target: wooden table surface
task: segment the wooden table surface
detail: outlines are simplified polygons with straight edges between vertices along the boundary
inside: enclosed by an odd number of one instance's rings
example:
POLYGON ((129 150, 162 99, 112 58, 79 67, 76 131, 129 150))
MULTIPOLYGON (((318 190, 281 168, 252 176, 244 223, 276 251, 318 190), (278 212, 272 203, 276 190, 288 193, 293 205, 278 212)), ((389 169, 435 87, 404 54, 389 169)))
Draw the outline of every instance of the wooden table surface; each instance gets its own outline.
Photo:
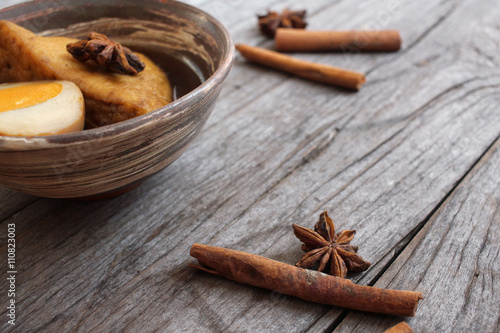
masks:
MULTIPOLYGON (((399 29, 403 40, 402 50, 395 53, 299 53, 296 57, 367 73, 367 83, 356 93, 305 80, 250 64, 238 55, 217 104, 202 133, 177 161, 133 190, 113 199, 90 202, 37 198, 0 187, 1 252, 4 256, 0 284, 0 331, 27 332, 380 332, 404 320, 417 332, 500 332, 500 7, 497 0, 394 1, 300 0, 251 1, 239 0, 193 0, 187 2, 208 11, 227 26, 235 42, 272 48, 274 43, 258 33, 255 14, 271 9, 308 9, 308 29, 399 29), (373 265, 365 272, 349 276, 355 283, 386 288, 421 291, 424 295, 414 318, 370 314, 322 305, 233 282, 189 268, 191 244, 202 243, 255 253, 294 265, 303 254, 290 226, 294 223, 311 228, 325 209, 330 213, 339 229, 357 229, 353 244, 360 247, 359 253, 373 265), (16 327, 7 324, 7 224, 16 224, 16 327)), ((20 1, 2 1, 2 8, 20 1)))

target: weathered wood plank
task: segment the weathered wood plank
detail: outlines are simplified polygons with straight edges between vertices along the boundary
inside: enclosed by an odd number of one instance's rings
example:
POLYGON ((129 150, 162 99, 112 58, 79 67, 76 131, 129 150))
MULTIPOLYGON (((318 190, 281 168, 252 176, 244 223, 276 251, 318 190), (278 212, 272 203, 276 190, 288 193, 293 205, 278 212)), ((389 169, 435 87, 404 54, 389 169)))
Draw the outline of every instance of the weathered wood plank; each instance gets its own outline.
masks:
POLYGON ((0 198, 2 198, 2 204, 0 204, 0 222, 8 218, 31 203, 39 199, 35 197, 15 192, 6 188, 0 186, 0 198))
MULTIPOLYGON (((456 5, 450 2, 418 4, 408 1, 401 4, 389 24, 403 32, 407 50, 387 55, 299 55, 307 59, 368 71, 370 83, 357 95, 297 79, 237 61, 214 113, 201 136, 178 161, 133 191, 115 199, 88 203, 44 199, 38 200, 5 221, 18 225, 19 259, 23 274, 19 276, 20 327, 28 331, 151 330, 246 331, 273 330, 302 331, 308 328, 326 328, 337 318, 338 310, 247 287, 191 270, 186 266, 190 244, 204 242, 265 255, 291 264, 301 257, 300 246, 291 233, 290 223, 312 226, 320 210, 329 209, 341 228, 359 229, 354 243, 361 246, 361 255, 374 262, 374 268, 355 279, 365 284, 381 273, 397 248, 407 240, 499 134, 497 109, 500 80, 495 62, 500 60, 494 52, 479 58, 473 48, 485 29, 493 29, 499 16, 486 1, 470 12, 471 2, 456 5)), ((373 20, 373 13, 387 8, 388 3, 368 1, 354 8, 351 2, 318 1, 312 19, 319 25, 348 28, 373 20)), ((255 16, 235 11, 230 29, 236 41, 268 45, 254 30, 255 16)))
POLYGON ((4 0, 0 6, 0 9, 15 5, 26 2, 30 1, 28 0, 4 0))
MULTIPOLYGON (((498 241, 500 237, 500 182, 498 178, 500 171, 500 138, 495 145, 481 160, 464 181, 452 194, 376 284, 377 287, 418 289, 426 295, 421 302, 416 317, 406 319, 416 332, 499 332, 500 325, 500 246, 498 241)), ((402 319, 377 316, 368 316, 357 313, 351 313, 334 332, 380 332, 402 319)))

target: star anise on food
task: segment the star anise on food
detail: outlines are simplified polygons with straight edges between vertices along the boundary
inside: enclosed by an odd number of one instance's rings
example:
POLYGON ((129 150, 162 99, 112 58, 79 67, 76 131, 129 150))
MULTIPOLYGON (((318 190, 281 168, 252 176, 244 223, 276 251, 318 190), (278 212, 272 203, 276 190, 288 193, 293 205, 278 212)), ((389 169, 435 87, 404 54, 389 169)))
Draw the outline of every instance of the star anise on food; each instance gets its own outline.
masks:
POLYGON ((95 32, 90 32, 87 37, 87 40, 83 40, 73 43, 67 44, 67 51, 75 58, 83 62, 90 60, 94 60, 99 66, 120 74, 134 75, 144 70, 145 65, 129 48, 125 47, 120 44, 109 39, 103 34, 95 32))
POLYGON ((280 15, 278 12, 270 11, 265 15, 258 15, 258 19, 259 25, 261 32, 269 37, 274 37, 277 28, 287 28, 304 29, 307 24, 305 20, 306 10, 296 11, 289 11, 288 9, 284 9, 280 15))
POLYGON ((318 263, 317 270, 327 272, 332 275, 345 278, 348 271, 359 272, 366 270, 371 264, 360 257, 357 253, 358 247, 350 244, 355 234, 355 230, 345 230, 335 234, 335 225, 325 210, 321 215, 313 230, 293 224, 294 233, 299 240, 303 243, 302 250, 307 253, 302 258, 296 265, 303 268, 312 268, 318 263))

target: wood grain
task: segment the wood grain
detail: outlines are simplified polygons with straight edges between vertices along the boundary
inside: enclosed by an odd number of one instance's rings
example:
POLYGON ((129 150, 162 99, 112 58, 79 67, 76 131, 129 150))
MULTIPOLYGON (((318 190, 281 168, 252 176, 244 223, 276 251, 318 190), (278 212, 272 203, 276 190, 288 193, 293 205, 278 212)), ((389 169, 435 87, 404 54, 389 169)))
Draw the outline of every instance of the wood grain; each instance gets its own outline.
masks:
MULTIPOLYGON (((374 28, 400 30, 404 48, 395 54, 296 54, 300 58, 368 73, 363 91, 353 94, 251 65, 238 58, 227 80, 214 111, 200 136, 176 162, 132 191, 114 199, 92 202, 29 198, 9 190, 1 190, 2 237, 8 223, 16 223, 20 271, 18 283, 19 320, 16 329, 23 332, 154 331, 244 332, 267 331, 299 332, 340 331, 381 332, 402 319, 353 313, 242 285, 189 269, 189 248, 195 241, 250 252, 293 264, 303 255, 299 243, 292 234, 291 223, 312 228, 320 211, 327 209, 340 229, 357 229, 353 245, 360 246, 360 254, 374 265, 365 273, 351 277, 358 283, 424 291, 424 298, 415 318, 407 321, 417 333, 425 326, 459 330, 478 327, 491 331, 497 325, 499 296, 491 291, 498 276, 498 218, 493 201, 498 207, 498 148, 491 148, 500 135, 500 79, 498 51, 500 10, 494 1, 401 1, 394 9, 389 1, 316 1, 306 4, 300 1, 241 1, 190 1, 226 23, 234 41, 271 48, 273 43, 258 33, 255 14, 267 9, 308 8, 310 29, 360 29, 368 25, 374 28), (449 287, 440 280, 448 269, 438 265, 451 255, 449 287), (435 302, 452 287, 458 288, 443 305, 435 302), (486 312, 478 300, 481 295, 495 312, 486 312), (471 315, 454 317, 464 311, 471 315), (442 240, 446 246, 435 247, 442 240)), ((0 292, 6 288, 3 270, 0 276, 0 292)), ((6 253, 5 238, 1 239, 0 252, 6 253)), ((0 330, 12 329, 0 321, 0 330)))
MULTIPOLYGON (((408 320, 413 329, 417 332, 498 332, 500 328, 500 305, 496 291, 500 289, 500 246, 498 242, 500 235, 500 183, 490 181, 500 175, 500 138, 490 149, 463 181, 425 225, 375 285, 379 287, 406 288, 421 290, 426 296, 421 303, 417 316, 408 320)), ((376 327, 389 327, 388 323, 394 322, 395 318, 369 317, 353 313, 347 317, 335 332, 344 332, 372 330, 376 327)))

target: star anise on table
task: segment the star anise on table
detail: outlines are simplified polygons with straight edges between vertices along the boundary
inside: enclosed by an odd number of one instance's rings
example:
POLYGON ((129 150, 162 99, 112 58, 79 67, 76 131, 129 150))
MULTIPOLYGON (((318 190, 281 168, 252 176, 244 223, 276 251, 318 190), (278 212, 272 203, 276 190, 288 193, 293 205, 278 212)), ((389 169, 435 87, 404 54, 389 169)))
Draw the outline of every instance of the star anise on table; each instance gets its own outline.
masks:
POLYGON ((305 20, 306 10, 296 11, 289 11, 288 9, 284 9, 280 15, 278 12, 270 11, 265 15, 258 15, 258 19, 259 25, 261 32, 269 37, 274 37, 277 28, 287 28, 304 29, 307 25, 305 20))
POLYGON ((366 270, 371 264, 360 257, 357 253, 358 247, 350 244, 355 234, 355 230, 345 230, 335 234, 335 225, 325 210, 321 215, 313 230, 293 224, 294 233, 299 240, 303 243, 302 250, 307 253, 302 258, 296 265, 303 268, 312 268, 318 263, 318 271, 326 272, 334 276, 345 278, 348 271, 359 272, 366 270))
POLYGON ((120 44, 109 39, 103 34, 95 32, 90 32, 87 37, 87 40, 83 40, 73 43, 67 44, 67 51, 75 58, 83 62, 90 60, 94 60, 99 66, 114 72, 122 74, 134 75, 144 70, 145 65, 129 48, 125 47, 120 44))

